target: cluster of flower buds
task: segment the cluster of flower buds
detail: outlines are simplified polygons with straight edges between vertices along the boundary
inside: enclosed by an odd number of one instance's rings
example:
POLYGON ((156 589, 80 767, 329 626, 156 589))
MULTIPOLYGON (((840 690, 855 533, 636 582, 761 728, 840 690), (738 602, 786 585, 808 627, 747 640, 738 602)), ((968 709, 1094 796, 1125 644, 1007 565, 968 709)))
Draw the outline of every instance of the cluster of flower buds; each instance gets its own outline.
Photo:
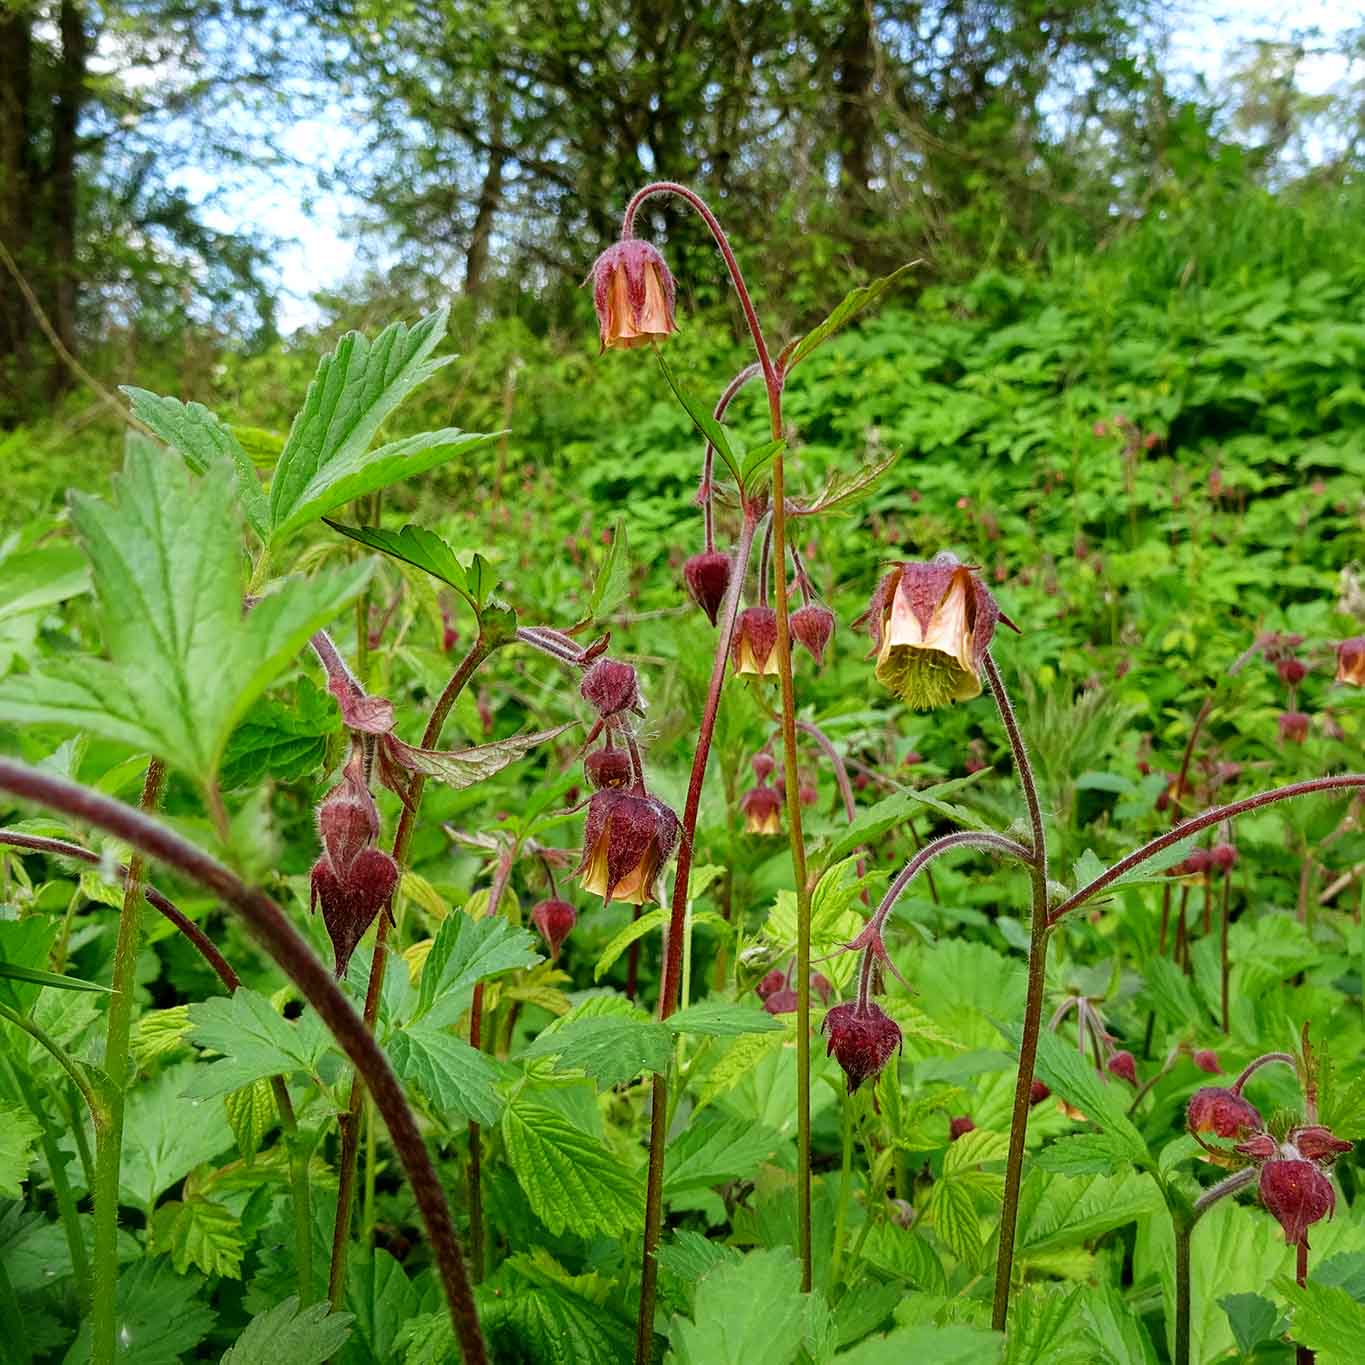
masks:
POLYGON ((927 710, 974 698, 982 692, 981 674, 983 661, 998 622, 1004 619, 994 598, 971 568, 946 551, 928 562, 899 563, 881 581, 864 616, 874 645, 876 679, 915 710, 927 710))
POLYGON ((1221 841, 1209 848, 1197 848, 1172 869, 1172 875, 1201 877, 1219 873, 1227 874, 1236 866, 1238 855, 1235 846, 1226 841, 1221 841))
MULTIPOLYGON (((759 996, 766 1011, 774 1016, 795 1012, 798 1007, 797 991, 792 987, 790 979, 792 964, 786 969, 775 968, 768 972, 755 986, 755 991, 759 996)), ((827 1004, 833 989, 832 985, 821 973, 812 972, 809 978, 811 991, 823 1004, 827 1004)))
POLYGON ((373 846, 379 831, 379 813, 364 777, 363 749, 356 745, 343 773, 341 782, 323 800, 316 815, 324 851, 311 870, 310 907, 321 905, 323 921, 334 948, 336 978, 343 977, 356 945, 392 895, 398 881, 398 866, 390 856, 373 846))
POLYGON ((655 247, 641 239, 629 238, 612 245, 597 258, 589 275, 599 324, 601 351, 614 348, 634 348, 668 336, 677 330, 674 316, 676 285, 664 259, 655 247))
POLYGON ((1287 1054, 1268 1054, 1253 1061, 1230 1087, 1205 1087, 1194 1093, 1187 1106, 1187 1129, 1220 1165, 1244 1164, 1256 1169, 1258 1190, 1262 1204, 1279 1222, 1288 1244, 1305 1243, 1309 1227, 1334 1213, 1336 1193, 1326 1171, 1353 1146, 1313 1119, 1290 1127, 1280 1139, 1273 1134, 1258 1111, 1241 1093, 1246 1080, 1259 1066, 1271 1061, 1293 1062, 1287 1054), (1205 1140, 1208 1135, 1234 1143, 1230 1149, 1217 1148, 1205 1140))

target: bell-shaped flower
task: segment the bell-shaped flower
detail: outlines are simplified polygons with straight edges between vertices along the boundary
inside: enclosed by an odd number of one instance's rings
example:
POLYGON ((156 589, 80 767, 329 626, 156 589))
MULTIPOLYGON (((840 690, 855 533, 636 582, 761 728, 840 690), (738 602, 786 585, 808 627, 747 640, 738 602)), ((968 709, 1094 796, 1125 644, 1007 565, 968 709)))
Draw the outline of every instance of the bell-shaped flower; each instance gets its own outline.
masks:
POLYGON ((768 607, 757 606, 748 608, 740 613, 736 621, 731 648, 734 671, 740 675, 776 676, 778 672, 776 644, 777 636, 776 612, 768 607))
POLYGON ((633 792, 604 788, 590 799, 585 825, 583 854, 577 873, 583 888, 607 902, 614 900, 638 905, 658 898, 655 884, 659 872, 673 852, 679 838, 679 824, 673 812, 659 799, 633 792))
POLYGON ((780 819, 782 800, 775 788, 765 785, 760 785, 746 791, 740 799, 740 807, 745 817, 745 833, 763 835, 778 835, 781 831, 780 819))
POLYGON ((677 331, 674 316, 676 289, 674 280, 662 255, 652 244, 639 239, 632 238, 615 243, 604 251, 595 261, 589 276, 593 286, 594 305, 599 324, 601 351, 612 348, 634 348, 665 337, 677 331))

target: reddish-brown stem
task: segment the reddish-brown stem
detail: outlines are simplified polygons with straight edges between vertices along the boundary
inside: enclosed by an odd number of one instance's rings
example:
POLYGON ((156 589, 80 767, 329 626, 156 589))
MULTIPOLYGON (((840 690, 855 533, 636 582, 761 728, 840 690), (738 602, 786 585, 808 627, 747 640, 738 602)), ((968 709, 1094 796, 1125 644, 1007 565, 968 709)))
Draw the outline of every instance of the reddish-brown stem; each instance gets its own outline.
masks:
POLYGON ((1185 747, 1171 798, 1172 824, 1178 823, 1185 793, 1188 774, 1197 740, 1204 724, 1214 705, 1215 696, 1211 693, 1205 699, 1197 715, 1185 747))
POLYGON ((1224 873, 1220 934, 1220 974, 1221 1020, 1222 1031, 1226 1036, 1230 1031, 1230 1011, 1229 988, 1230 967, 1229 960, 1229 937, 1231 873, 1229 869, 1224 873))
POLYGON ((1252 1075, 1264 1066, 1272 1064, 1283 1064, 1297 1069, 1297 1060, 1293 1055, 1286 1052, 1274 1052, 1261 1055, 1249 1062, 1234 1080, 1230 1088, 1234 1094, 1239 1094, 1252 1075))
POLYGON ((1303 796, 1365 787, 1365 774, 1342 774, 1287 785, 1203 812, 1157 837, 1125 857, 1066 899, 1051 912, 1048 923, 1054 924, 1070 911, 1081 905, 1154 856, 1211 826, 1278 802, 1303 796))
POLYGON ((240 915, 258 943, 296 985, 362 1075, 389 1130, 393 1146, 405 1170, 426 1229, 450 1309, 454 1331, 467 1365, 483 1365, 487 1358, 470 1287, 442 1188, 401 1088, 384 1055, 334 982, 331 972, 296 931, 278 905, 264 893, 246 886, 227 868, 149 816, 99 793, 9 759, 0 758, 0 789, 103 829, 207 888, 240 915))
MULTIPOLYGON (((1306 1288, 1308 1277, 1308 1261, 1309 1245, 1306 1235, 1298 1241, 1296 1248, 1296 1282, 1302 1288, 1306 1288)), ((1315 1352, 1310 1347, 1296 1343, 1296 1365, 1315 1365, 1315 1352)))

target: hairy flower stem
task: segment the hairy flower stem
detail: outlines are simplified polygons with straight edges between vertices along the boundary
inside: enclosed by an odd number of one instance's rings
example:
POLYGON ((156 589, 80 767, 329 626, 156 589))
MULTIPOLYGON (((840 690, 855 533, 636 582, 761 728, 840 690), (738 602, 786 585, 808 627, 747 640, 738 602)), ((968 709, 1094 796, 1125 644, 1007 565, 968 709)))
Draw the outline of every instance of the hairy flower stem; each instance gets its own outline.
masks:
POLYGON ((1172 1361, 1174 1365, 1190 1365, 1191 1335, 1191 1300, 1190 1245, 1193 1231, 1198 1222, 1214 1204, 1244 1188, 1256 1178, 1256 1169, 1249 1167, 1231 1175, 1203 1192, 1191 1207, 1186 1199, 1163 1181, 1158 1182, 1172 1219, 1174 1240, 1175 1302, 1172 1361))
MULTIPOLYGON (((1296 1248, 1296 1282, 1300 1288, 1306 1288, 1308 1276, 1308 1261, 1309 1245, 1306 1234, 1298 1242, 1296 1248)), ((1302 1344, 1296 1344, 1296 1365, 1314 1365, 1316 1359, 1314 1350, 1302 1344)))
MULTIPOLYGON (((353 1078, 346 1110, 338 1116, 339 1145, 338 1158, 338 1198, 329 1271, 328 1296, 334 1310, 341 1308, 345 1292, 347 1250, 350 1232, 360 1137, 359 1117, 364 1097, 363 1079, 358 1073, 353 1078)), ((458 665, 432 710, 420 746, 429 749, 438 747, 443 726, 460 693, 479 666, 505 640, 489 638, 481 628, 473 645, 458 665)), ((392 903, 378 917, 363 1017, 366 1030, 372 1035, 378 1015, 387 958, 386 938, 392 903)), ((403 869, 426 782, 424 773, 413 775, 409 803, 403 806, 393 840, 392 858, 403 869)))
POLYGON ((987 652, 983 665, 1012 751, 1016 774, 1025 798, 1032 838, 1029 862, 1032 891, 1027 989, 1003 1196, 992 1312, 993 1329, 1005 1331, 1011 1282, 1026 1132, 1044 999, 1048 934, 1048 859, 1046 838, 1035 779, 1017 719, 993 657, 987 652))
POLYGON ((407 1176, 424 1223, 465 1365, 486 1365, 487 1357, 468 1278, 444 1193, 412 1113, 385 1056, 337 986, 329 970, 270 897, 244 884, 234 873, 165 826, 134 809, 97 792, 13 760, 0 757, 0 790, 101 828, 208 889, 243 918, 256 941, 295 984, 363 1078, 389 1130, 391 1142, 407 1176))
MULTIPOLYGON (((677 1007, 681 983, 683 946, 690 875, 702 788, 710 753, 742 586, 758 523, 756 510, 746 505, 741 532, 735 549, 733 568, 719 623, 715 653, 685 800, 661 980, 658 1018, 667 1019, 677 1007)), ((635 1359, 638 1365, 648 1365, 653 1355, 653 1327, 657 1282, 656 1251, 661 1229, 663 1160, 667 1128, 668 1088, 666 1076, 655 1073, 652 1086, 650 1145, 643 1236, 641 1283, 635 1359)))
MULTIPOLYGON (((102 1068, 108 1082, 103 1104, 95 1114, 95 1142, 92 1316, 92 1365, 111 1365, 115 1357, 115 1300, 118 1278, 117 1230, 125 1095, 128 1088, 129 1044, 133 1010, 140 917, 144 898, 142 880, 146 858, 135 852, 128 866, 114 956, 102 1068)), ((153 757, 148 763, 140 801, 143 813, 156 809, 164 789, 166 773, 162 760, 153 757)))

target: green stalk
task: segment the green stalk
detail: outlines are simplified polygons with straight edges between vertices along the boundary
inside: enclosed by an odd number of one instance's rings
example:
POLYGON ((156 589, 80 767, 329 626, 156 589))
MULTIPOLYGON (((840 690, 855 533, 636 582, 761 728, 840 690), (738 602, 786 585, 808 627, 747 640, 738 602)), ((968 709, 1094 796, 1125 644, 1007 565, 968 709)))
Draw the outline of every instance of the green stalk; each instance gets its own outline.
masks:
POLYGON ((830 1275, 830 1283, 832 1287, 839 1282, 846 1232, 847 1217, 850 1199, 853 1139, 853 1128, 850 1110, 850 1097, 845 1097, 841 1105, 842 1135, 841 1184, 836 1220, 830 1275))
POLYGON ((8 1350, 13 1353, 5 1356, 6 1361, 13 1361, 15 1365, 29 1365, 32 1359, 19 1303, 4 1265, 4 1261, 0 1257, 0 1348, 6 1340, 10 1343, 8 1350))
MULTIPOLYGON (((92 1323, 92 1365, 115 1365, 115 1300, 118 1278, 117 1238, 124 1104, 129 1077, 129 1049, 139 929, 142 910, 145 857, 137 851, 130 857, 118 929, 107 1018, 103 1070, 107 1079, 105 1104, 95 1111, 94 1228, 92 1323)), ((159 804, 166 778, 164 763, 154 757, 148 763, 140 803, 142 812, 151 812, 159 804)))
POLYGON ((308 1169, 310 1157, 309 1145, 300 1132, 284 1076, 278 1075, 270 1079, 272 1093, 280 1119, 288 1154, 296 1240, 296 1264, 301 1306, 307 1306, 313 1301, 312 1228, 310 1185, 308 1169))

